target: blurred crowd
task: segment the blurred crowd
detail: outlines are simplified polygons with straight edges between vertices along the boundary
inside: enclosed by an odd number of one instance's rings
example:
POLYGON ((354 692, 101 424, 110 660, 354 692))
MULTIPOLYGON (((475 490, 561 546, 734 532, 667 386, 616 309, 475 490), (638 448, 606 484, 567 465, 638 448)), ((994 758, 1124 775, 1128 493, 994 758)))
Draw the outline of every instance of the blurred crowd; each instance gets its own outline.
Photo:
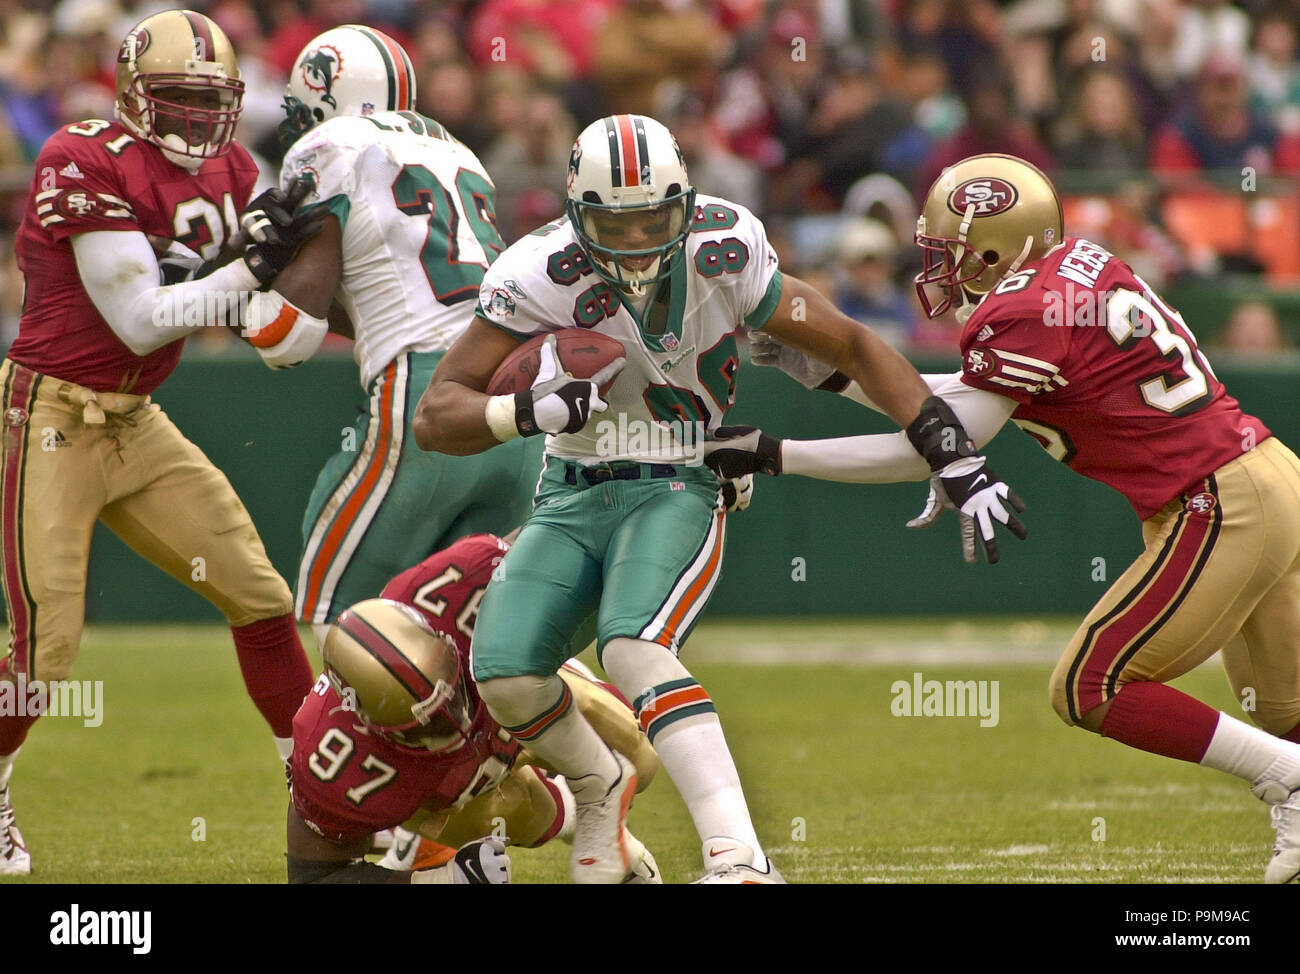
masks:
MULTIPOLYGON (((951 346, 953 335, 941 324, 922 322, 909 284, 916 260, 912 237, 918 202, 942 168, 974 152, 1019 154, 1048 172, 1066 193, 1067 232, 1096 239, 1124 257, 1154 286, 1244 273, 1279 289, 1300 284, 1300 0, 669 0, 215 0, 193 0, 231 35, 248 89, 239 134, 273 177, 281 153, 274 137, 284 85, 300 49, 318 32, 340 23, 366 23, 392 33, 410 52, 418 74, 418 111, 436 118, 480 155, 497 184, 499 228, 510 241, 561 212, 569 147, 582 125, 608 112, 650 113, 675 131, 698 191, 728 197, 761 214, 786 267, 825 288, 847 311, 903 344, 951 346)), ((21 289, 10 246, 39 146, 60 124, 89 117, 112 118, 116 46, 134 22, 170 4, 114 0, 0 1, 0 326, 13 331, 21 289)), ((1287 328, 1274 321, 1273 341, 1287 344, 1287 328)))

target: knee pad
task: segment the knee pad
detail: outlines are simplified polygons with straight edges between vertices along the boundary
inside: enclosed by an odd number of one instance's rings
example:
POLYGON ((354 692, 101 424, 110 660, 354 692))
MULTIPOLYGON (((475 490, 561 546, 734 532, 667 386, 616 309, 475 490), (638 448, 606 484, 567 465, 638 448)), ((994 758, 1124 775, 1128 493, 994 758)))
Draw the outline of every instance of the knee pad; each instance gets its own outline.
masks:
POLYGON ((620 637, 608 641, 601 651, 601 662, 612 681, 629 700, 634 700, 647 689, 676 680, 690 678, 691 674, 675 655, 667 648, 657 643, 638 639, 620 637))
POLYGON ((528 722, 553 706, 567 692, 563 682, 556 673, 547 676, 533 675, 492 678, 478 683, 479 695, 496 721, 507 728, 528 722))

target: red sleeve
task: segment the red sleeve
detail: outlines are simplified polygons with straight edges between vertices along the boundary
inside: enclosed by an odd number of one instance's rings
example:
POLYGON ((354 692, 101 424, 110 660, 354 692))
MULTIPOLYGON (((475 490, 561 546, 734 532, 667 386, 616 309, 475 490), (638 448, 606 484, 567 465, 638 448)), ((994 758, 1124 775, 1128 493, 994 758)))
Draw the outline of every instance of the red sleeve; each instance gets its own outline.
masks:
POLYGON ((110 151, 101 135, 77 134, 77 130, 94 130, 101 124, 96 119, 64 127, 45 143, 36 161, 32 195, 36 219, 56 243, 76 234, 100 230, 143 231, 128 197, 122 165, 110 151))
POLYGON ((232 161, 232 167, 234 171, 237 195, 236 200, 238 208, 241 213, 245 210, 252 197, 254 189, 259 177, 259 168, 247 150, 236 141, 231 147, 232 161))
POLYGON ((1168 125, 1156 135, 1150 150, 1149 166, 1158 173, 1174 173, 1197 172, 1202 168, 1200 161, 1191 147, 1176 128, 1168 125))
POLYGON ((1001 304, 998 295, 991 295, 967 322, 961 340, 963 380, 967 385, 990 391, 1027 405, 1036 395, 1058 390, 1069 382, 1060 370, 1068 354, 1071 328, 1064 324, 1049 323, 1042 301, 1044 291, 1033 289, 1001 304))

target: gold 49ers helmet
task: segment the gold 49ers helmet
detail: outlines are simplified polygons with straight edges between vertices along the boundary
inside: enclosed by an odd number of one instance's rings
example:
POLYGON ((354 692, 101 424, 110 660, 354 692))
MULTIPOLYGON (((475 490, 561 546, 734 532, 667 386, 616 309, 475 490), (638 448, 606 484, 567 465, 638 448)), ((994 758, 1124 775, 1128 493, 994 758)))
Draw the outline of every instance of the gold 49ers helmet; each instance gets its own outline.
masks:
POLYGON ((369 599, 346 609, 329 629, 322 650, 325 672, 347 706, 354 704, 360 718, 374 732, 402 746, 436 752, 454 750, 467 741, 473 717, 456 647, 450 637, 434 630, 414 608, 388 599, 369 599))
POLYGON ((221 155, 229 149, 242 108, 244 84, 241 80, 233 47, 224 32, 207 16, 188 10, 168 10, 142 20, 124 39, 117 58, 115 111, 123 126, 136 136, 159 147, 171 162, 194 171, 207 159, 221 155))
POLYGON ((1003 277, 1019 269, 1026 261, 1038 259, 1063 240, 1062 206, 1053 184, 1039 169, 1017 157, 999 154, 985 154, 969 157, 944 171, 931 187, 918 220, 915 241, 924 251, 924 269, 914 279, 919 298, 929 318, 937 317, 962 300, 962 289, 977 299, 991 291, 1003 277), (936 290, 942 298, 935 303, 936 290))

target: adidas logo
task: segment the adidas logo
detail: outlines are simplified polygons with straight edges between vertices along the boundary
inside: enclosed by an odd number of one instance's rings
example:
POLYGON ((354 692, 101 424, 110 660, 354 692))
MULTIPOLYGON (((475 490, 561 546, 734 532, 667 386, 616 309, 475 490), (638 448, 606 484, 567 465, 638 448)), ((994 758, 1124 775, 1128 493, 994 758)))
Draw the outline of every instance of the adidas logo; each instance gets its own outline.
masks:
POLYGON ((53 452, 59 449, 72 446, 71 442, 66 438, 62 431, 51 427, 44 427, 41 432, 41 449, 45 452, 53 452))
POLYGON ((59 174, 70 179, 83 179, 84 175, 74 161, 72 161, 61 170, 59 174))

